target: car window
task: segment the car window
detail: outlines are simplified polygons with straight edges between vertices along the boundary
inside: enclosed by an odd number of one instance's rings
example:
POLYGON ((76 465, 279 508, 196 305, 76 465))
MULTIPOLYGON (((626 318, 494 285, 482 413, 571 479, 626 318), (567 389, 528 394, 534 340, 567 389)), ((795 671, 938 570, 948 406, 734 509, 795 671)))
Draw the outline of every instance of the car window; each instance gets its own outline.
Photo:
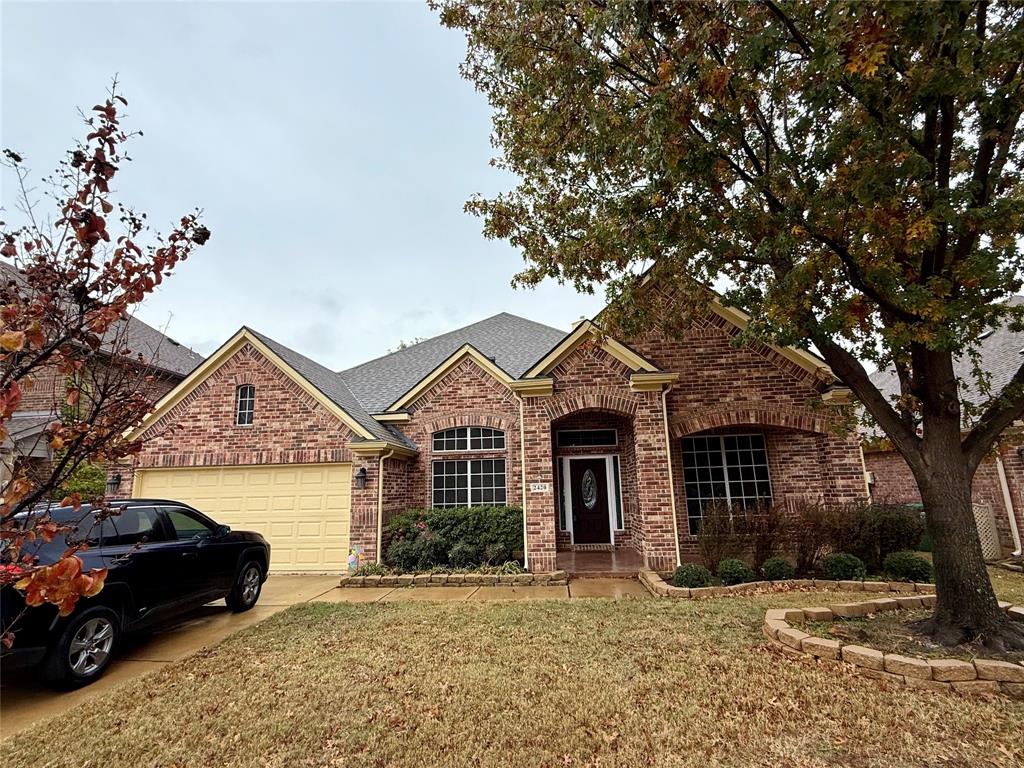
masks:
POLYGON ((129 507, 122 509, 120 514, 107 519, 101 527, 101 538, 104 546, 128 545, 134 545, 139 543, 161 541, 165 539, 159 520, 157 509, 153 507, 129 507))
POLYGON ((199 518, 189 510, 178 508, 165 508, 164 511, 173 529, 178 540, 190 540, 194 538, 211 534, 213 529, 209 524, 199 518))

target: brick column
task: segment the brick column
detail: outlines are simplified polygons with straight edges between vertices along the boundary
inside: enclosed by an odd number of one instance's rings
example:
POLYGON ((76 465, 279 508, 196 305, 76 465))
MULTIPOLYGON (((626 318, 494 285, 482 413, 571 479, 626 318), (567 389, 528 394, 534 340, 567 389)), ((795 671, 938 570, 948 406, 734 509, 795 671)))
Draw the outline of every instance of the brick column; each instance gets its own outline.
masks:
POLYGON ((359 546, 361 561, 368 563, 376 561, 378 483, 379 473, 379 461, 377 457, 367 456, 353 456, 352 467, 350 546, 359 546), (367 473, 365 487, 361 489, 357 487, 356 477, 360 470, 365 467, 367 473))
POLYGON ((822 489, 825 501, 830 504, 863 503, 867 501, 867 490, 859 444, 856 438, 852 436, 844 437, 828 434, 814 436, 821 465, 824 484, 822 489))
POLYGON ((641 392, 634 420, 634 433, 641 548, 641 552, 648 567, 659 570, 674 569, 676 562, 676 546, 669 476, 669 460, 664 428, 661 392, 641 392))
MULTIPOLYGON (((528 570, 532 572, 548 572, 556 569, 556 552, 555 507, 550 419, 544 405, 544 398, 523 396, 523 449, 525 456, 525 472, 523 494, 526 519, 526 539, 528 570), (546 491, 530 492, 530 484, 545 483, 546 491)), ((515 471, 521 471, 521 466, 515 471)))

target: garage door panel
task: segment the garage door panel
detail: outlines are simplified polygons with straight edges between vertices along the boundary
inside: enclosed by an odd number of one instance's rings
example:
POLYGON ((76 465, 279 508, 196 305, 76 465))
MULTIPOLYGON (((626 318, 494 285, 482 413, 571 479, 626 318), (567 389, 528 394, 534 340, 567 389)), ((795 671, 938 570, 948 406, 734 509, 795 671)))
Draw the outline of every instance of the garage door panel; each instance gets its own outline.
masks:
POLYGON ((149 469, 136 471, 135 496, 168 498, 190 504, 220 522, 240 530, 253 530, 264 535, 272 546, 271 571, 339 571, 345 566, 348 555, 351 493, 351 465, 304 465, 297 466, 149 469))

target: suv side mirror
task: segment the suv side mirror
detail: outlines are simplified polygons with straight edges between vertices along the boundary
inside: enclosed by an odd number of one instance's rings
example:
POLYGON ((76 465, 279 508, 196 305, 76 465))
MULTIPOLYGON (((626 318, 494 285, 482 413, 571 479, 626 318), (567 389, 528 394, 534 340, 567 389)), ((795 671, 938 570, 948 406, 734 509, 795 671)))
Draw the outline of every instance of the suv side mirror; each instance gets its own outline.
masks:
POLYGON ((229 526, 225 524, 219 524, 215 529, 213 534, 213 538, 217 539, 222 538, 228 535, 231 530, 229 526))

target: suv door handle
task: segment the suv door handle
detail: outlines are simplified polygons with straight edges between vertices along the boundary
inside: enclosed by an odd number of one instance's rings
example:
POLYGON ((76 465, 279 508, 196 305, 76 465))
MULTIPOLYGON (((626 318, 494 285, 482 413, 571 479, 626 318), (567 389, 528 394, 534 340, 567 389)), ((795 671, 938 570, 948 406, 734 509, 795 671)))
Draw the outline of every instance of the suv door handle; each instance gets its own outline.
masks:
POLYGON ((199 555, 195 552, 183 552, 181 557, 188 559, 197 559, 199 555))

